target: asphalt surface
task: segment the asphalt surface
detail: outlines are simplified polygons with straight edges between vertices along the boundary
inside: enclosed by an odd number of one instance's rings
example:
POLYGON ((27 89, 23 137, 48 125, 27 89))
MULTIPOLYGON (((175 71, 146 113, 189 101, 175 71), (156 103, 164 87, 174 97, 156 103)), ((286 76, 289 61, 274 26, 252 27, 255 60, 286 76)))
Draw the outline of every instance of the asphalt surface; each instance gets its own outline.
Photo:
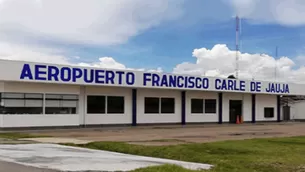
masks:
POLYGON ((0 162, 0 172, 58 172, 60 171, 45 169, 37 168, 33 167, 25 166, 18 164, 9 162, 1 161, 0 162))

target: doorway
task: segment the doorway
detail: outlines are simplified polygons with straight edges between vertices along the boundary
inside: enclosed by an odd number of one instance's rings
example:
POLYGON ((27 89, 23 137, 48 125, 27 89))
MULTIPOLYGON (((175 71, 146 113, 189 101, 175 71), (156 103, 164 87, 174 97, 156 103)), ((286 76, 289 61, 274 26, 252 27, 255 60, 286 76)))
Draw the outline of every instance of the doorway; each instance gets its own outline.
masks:
POLYGON ((284 121, 289 121, 290 119, 290 106, 286 105, 284 106, 283 107, 283 116, 284 120, 283 118, 284 121))
POLYGON ((237 116, 238 114, 241 118, 242 112, 242 100, 230 100, 229 103, 229 122, 232 123, 236 123, 237 116))

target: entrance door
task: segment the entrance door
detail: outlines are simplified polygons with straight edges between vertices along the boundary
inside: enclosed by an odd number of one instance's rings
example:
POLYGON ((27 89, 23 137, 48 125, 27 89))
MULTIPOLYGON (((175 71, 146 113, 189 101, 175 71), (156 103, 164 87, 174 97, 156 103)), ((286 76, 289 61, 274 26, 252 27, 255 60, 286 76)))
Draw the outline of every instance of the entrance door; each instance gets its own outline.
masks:
POLYGON ((230 100, 229 103, 229 122, 232 123, 236 123, 237 115, 241 116, 242 114, 242 100, 230 100))
POLYGON ((283 113, 284 121, 289 121, 290 119, 290 106, 286 105, 287 106, 283 106, 283 113))

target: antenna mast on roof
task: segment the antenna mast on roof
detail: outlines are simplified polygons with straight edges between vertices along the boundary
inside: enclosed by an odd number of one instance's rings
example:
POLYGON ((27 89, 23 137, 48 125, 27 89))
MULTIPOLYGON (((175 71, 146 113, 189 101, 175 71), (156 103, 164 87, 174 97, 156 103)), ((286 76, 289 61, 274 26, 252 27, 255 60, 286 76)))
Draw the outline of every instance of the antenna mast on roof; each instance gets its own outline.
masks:
POLYGON ((277 78, 277 64, 278 50, 278 46, 276 46, 276 50, 275 54, 276 52, 275 57, 275 82, 277 78))
POLYGON ((238 63, 239 59, 239 53, 238 55, 239 51, 239 18, 240 17, 236 16, 236 70, 235 68, 236 75, 236 79, 238 79, 239 65, 238 63))

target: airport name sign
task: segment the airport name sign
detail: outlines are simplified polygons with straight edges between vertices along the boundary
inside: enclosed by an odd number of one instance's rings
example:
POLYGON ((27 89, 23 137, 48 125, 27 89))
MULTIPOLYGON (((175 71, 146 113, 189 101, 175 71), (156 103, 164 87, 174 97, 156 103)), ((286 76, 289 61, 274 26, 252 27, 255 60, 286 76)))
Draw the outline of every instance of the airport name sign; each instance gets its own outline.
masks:
POLYGON ((59 67, 54 65, 38 64, 32 65, 25 63, 22 68, 19 79, 24 80, 58 83, 66 83, 100 85, 115 86, 136 87, 144 88, 142 87, 155 88, 167 88, 191 90, 223 91, 243 92, 262 93, 290 93, 289 84, 283 83, 278 83, 254 81, 239 80, 235 79, 221 78, 215 78, 183 75, 169 74, 122 70, 102 69, 96 68, 68 67, 59 67))

